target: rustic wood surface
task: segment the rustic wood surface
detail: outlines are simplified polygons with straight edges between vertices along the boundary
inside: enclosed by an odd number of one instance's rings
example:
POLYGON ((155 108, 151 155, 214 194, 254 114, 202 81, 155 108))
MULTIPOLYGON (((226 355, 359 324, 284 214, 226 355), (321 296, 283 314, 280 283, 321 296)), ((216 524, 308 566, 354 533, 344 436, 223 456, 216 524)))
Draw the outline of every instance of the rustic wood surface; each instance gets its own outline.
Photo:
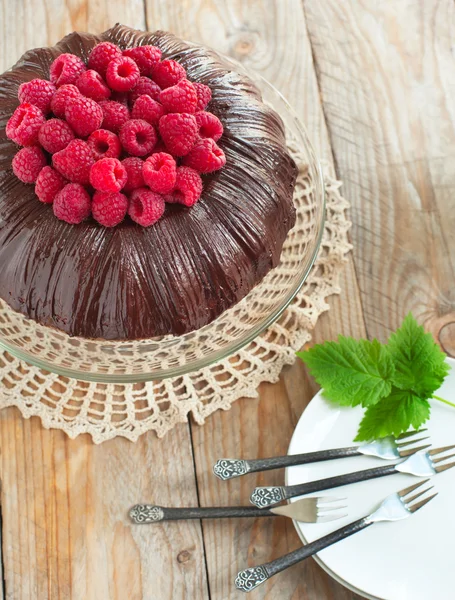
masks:
MULTIPOLYGON (((321 318, 314 333, 315 342, 332 338, 340 333, 384 339, 410 309, 452 356, 455 352, 455 126, 454 3, 450 0, 378 2, 371 0, 133 0, 4 0, 0 5, 0 68, 7 69, 27 48, 53 44, 73 29, 100 32, 118 21, 137 28, 166 29, 188 39, 214 47, 256 69, 286 95, 304 121, 320 157, 333 162, 352 206, 354 252, 347 263, 342 280, 343 295, 330 299, 331 310, 321 318)), ((180 425, 159 441, 152 432, 133 444, 119 438, 95 447, 86 435, 71 442, 61 431, 44 431, 38 419, 23 420, 15 408, 0 412, 0 458, 2 545, 0 600, 199 600, 229 600, 244 597, 233 589, 233 577, 240 568, 269 560, 300 546, 295 530, 285 519, 267 520, 172 523, 157 527, 131 527, 126 516, 127 507, 141 500, 173 505, 246 503, 253 484, 282 482, 280 471, 222 483, 211 476, 211 466, 219 456, 261 457, 285 452, 294 427, 315 389, 302 364, 285 369, 278 384, 261 386, 259 399, 238 401, 228 412, 215 413, 204 426, 180 425)), ((332 580, 310 559, 258 588, 254 597, 271 600, 359 600, 357 596, 332 580)))

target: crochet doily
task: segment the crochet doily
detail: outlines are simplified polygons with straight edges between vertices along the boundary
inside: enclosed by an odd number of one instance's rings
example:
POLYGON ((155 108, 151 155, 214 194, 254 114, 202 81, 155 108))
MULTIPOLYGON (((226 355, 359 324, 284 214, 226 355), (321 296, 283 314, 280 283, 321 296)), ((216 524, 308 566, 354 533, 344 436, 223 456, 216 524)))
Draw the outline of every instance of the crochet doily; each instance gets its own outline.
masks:
MULTIPOLYGON (((160 438, 178 423, 185 422, 190 413, 198 424, 202 424, 209 415, 219 409, 228 410, 233 402, 242 397, 256 397, 260 382, 276 382, 283 367, 294 362, 295 352, 311 339, 311 332, 321 314, 329 309, 327 302, 328 296, 339 293, 339 277, 347 252, 351 249, 347 234, 350 224, 346 215, 349 204, 339 193, 341 182, 337 181, 328 166, 324 164, 324 173, 326 196, 326 219, 322 243, 316 262, 306 282, 292 303, 275 323, 251 343, 230 357, 211 366, 173 379, 133 384, 110 384, 92 383, 71 379, 41 370, 17 359, 6 352, 0 353, 0 408, 16 405, 24 417, 39 416, 45 428, 60 428, 73 438, 82 433, 89 433, 96 444, 121 435, 134 442, 144 432, 154 430, 160 438)), ((290 147, 301 170, 295 191, 302 207, 311 195, 312 187, 305 166, 299 158, 298 149, 290 147)), ((273 271, 274 279, 287 265, 282 263, 273 271)), ((299 223, 299 204, 297 200, 297 223, 299 223)), ((0 310, 0 318, 5 319, 6 312, 0 310)), ((31 343, 42 343, 36 337, 31 343)), ((306 218, 302 211, 300 219, 306 218)))

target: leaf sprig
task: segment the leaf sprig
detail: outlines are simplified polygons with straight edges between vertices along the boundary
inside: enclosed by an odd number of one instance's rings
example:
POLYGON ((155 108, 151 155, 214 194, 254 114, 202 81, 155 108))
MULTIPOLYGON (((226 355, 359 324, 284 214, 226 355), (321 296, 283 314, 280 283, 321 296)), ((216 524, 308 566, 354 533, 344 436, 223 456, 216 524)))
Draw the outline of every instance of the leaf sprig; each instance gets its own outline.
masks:
POLYGON ((356 437, 356 441, 367 441, 389 435, 397 436, 411 428, 418 429, 430 417, 430 405, 428 401, 441 385, 449 370, 444 354, 434 341, 432 335, 425 332, 412 315, 408 314, 399 329, 389 337, 388 344, 382 344, 377 340, 357 340, 339 335, 338 342, 325 342, 297 354, 309 368, 327 398, 343 406, 362 406, 366 409, 356 437))

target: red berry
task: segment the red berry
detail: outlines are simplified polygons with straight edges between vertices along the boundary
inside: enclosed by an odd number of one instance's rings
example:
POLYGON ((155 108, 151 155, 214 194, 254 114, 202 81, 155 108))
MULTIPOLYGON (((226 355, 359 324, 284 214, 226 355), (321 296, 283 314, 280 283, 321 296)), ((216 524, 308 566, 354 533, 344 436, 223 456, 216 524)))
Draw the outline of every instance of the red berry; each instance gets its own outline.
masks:
POLYGON ((113 60, 122 57, 122 52, 120 48, 111 42, 103 42, 96 45, 92 50, 89 57, 88 64, 89 69, 92 69, 96 71, 103 77, 105 77, 108 64, 113 60))
POLYGON ((219 119, 214 115, 210 112, 200 111, 195 114, 196 121, 199 129, 198 132, 199 137, 204 138, 211 138, 215 141, 218 141, 223 134, 223 126, 219 119))
POLYGON ((159 100, 161 89, 155 82, 147 77, 141 76, 136 85, 130 93, 129 91, 129 101, 130 105, 134 105, 135 101, 142 95, 146 95, 150 96, 153 100, 159 100))
POLYGON ((40 148, 36 146, 29 147, 23 148, 16 153, 12 161, 12 168, 14 173, 19 180, 25 183, 35 183, 40 172, 46 165, 46 157, 40 148))
POLYGON ((45 114, 49 113, 51 109, 51 100, 56 91, 56 87, 49 81, 42 79, 34 79, 30 81, 22 83, 19 87, 18 92, 18 98, 21 103, 30 103, 37 107, 45 114))
POLYGON ((160 219, 164 212, 165 206, 164 200, 162 196, 145 188, 137 188, 131 194, 128 213, 133 221, 145 227, 152 225, 160 219))
POLYGON ((177 172, 175 187, 170 195, 165 196, 165 201, 171 203, 179 203, 191 208, 199 199, 201 195, 203 186, 201 177, 194 169, 187 167, 178 167, 177 172))
POLYGON ((140 74, 137 64, 130 58, 126 57, 122 57, 114 60, 109 63, 106 73, 106 79, 110 88, 117 91, 129 91, 137 84, 140 74))
POLYGON ((91 168, 90 175, 90 183, 95 189, 104 192, 118 192, 123 188, 127 180, 127 173, 125 168, 119 160, 115 158, 102 158, 96 162, 91 168))
POLYGON ((103 111, 99 104, 98 104, 92 99, 79 95, 79 96, 70 100, 67 105, 65 111, 65 116, 67 121, 71 126, 77 135, 81 137, 87 137, 95 130, 100 128, 103 121, 103 111))
POLYGON ((152 79, 163 89, 170 87, 178 83, 182 79, 186 77, 186 72, 183 66, 173 60, 165 60, 155 65, 152 72, 152 79))
POLYGON ((161 51, 158 47, 151 45, 146 45, 127 49, 123 51, 123 55, 128 57, 135 61, 139 68, 141 75, 150 75, 154 65, 160 61, 161 55, 161 51))
POLYGON ((103 158, 118 158, 120 155, 122 150, 120 141, 117 135, 108 130, 102 129, 98 129, 91 134, 87 140, 87 142, 91 149, 95 160, 99 160, 103 158))
POLYGON ((52 160, 54 168, 67 179, 73 182, 84 184, 88 184, 90 177, 90 170, 95 161, 94 160, 90 146, 84 141, 79 139, 75 139, 64 149, 53 155, 52 160))
POLYGON ((196 139, 198 127, 194 115, 183 113, 170 113, 160 118, 159 125, 159 131, 168 151, 175 156, 184 156, 190 151, 196 139))
POLYGON ((160 94, 160 102, 168 113, 192 113, 196 112, 197 106, 197 94, 192 83, 186 79, 183 79, 175 85, 164 89, 160 94))
POLYGON ((143 175, 143 166, 144 162, 141 158, 135 157, 129 157, 121 161, 126 170, 127 174, 127 182, 122 190, 125 192, 130 192, 138 188, 145 186, 143 175))
POLYGON ((96 101, 107 100, 110 96, 111 92, 101 76, 96 70, 87 70, 78 77, 76 85, 83 95, 96 101))
POLYGON ((177 169, 175 160, 172 156, 166 153, 155 153, 145 161, 143 168, 143 177, 146 184, 152 191, 163 194, 168 194, 173 190, 176 180, 176 173, 177 169))
POLYGON ((128 207, 128 198, 123 194, 119 192, 112 193, 96 191, 94 194, 91 208, 93 217, 97 222, 106 227, 114 227, 123 221, 127 213, 128 207))
POLYGON ((18 106, 6 124, 6 134, 8 138, 20 145, 25 146, 36 144, 38 138, 38 134, 41 126, 46 119, 40 109, 30 103, 25 103, 18 106))
POLYGON ((55 116, 61 118, 65 118, 65 109, 67 105, 70 100, 80 96, 80 91, 76 86, 72 84, 67 84, 69 85, 64 85, 57 89, 57 90, 51 101, 51 109, 55 116))
POLYGON ((199 139, 189 153, 183 160, 183 164, 196 170, 201 173, 207 173, 221 169, 226 164, 226 158, 224 153, 212 138, 206 138, 204 139, 199 139))
POLYGON ((49 166, 45 166, 40 172, 37 178, 35 188, 35 193, 40 201, 44 203, 51 204, 54 200, 57 193, 65 186, 67 182, 59 173, 49 166))
POLYGON ((150 153, 153 149, 157 140, 157 136, 153 126, 143 120, 135 119, 126 122, 121 128, 119 134, 120 140, 125 151, 134 156, 143 156, 150 153))
POLYGON ((52 154, 64 149, 75 137, 74 133, 69 124, 66 122, 59 119, 48 119, 40 128, 38 136, 38 140, 42 147, 48 152, 52 154))
POLYGON ((74 84, 78 78, 87 68, 81 58, 73 54, 67 53, 63 53, 54 60, 50 67, 50 80, 58 87, 67 84, 74 84))
POLYGON ((130 116, 128 108, 124 105, 114 101, 103 101, 99 103, 103 112, 103 117, 102 128, 117 133, 124 123, 129 120, 130 116))
POLYGON ((196 82, 193 82, 193 85, 196 91, 198 100, 197 101, 197 110, 199 111, 204 110, 210 101, 212 96, 211 88, 204 84, 196 82))
POLYGON ((78 224, 90 216, 91 208, 91 199, 89 194, 83 186, 77 183, 66 184, 56 195, 53 204, 53 210, 56 217, 71 224, 78 224))
POLYGON ((129 96, 131 92, 112 91, 111 96, 111 100, 112 100, 123 105, 127 107, 129 107, 129 96))
POLYGON ((158 102, 154 100, 148 95, 142 95, 135 102, 131 113, 133 119, 141 119, 146 121, 152 125, 158 125, 160 119, 165 113, 163 106, 158 102))

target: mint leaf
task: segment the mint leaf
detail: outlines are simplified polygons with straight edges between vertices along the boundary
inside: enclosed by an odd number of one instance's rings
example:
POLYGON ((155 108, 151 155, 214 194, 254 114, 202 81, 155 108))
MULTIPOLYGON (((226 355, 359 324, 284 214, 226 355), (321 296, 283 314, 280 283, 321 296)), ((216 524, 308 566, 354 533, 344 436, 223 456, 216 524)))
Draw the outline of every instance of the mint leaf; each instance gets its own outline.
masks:
POLYGON ((392 379, 395 386, 403 390, 409 390, 422 398, 429 398, 441 385, 450 368, 445 361, 445 355, 436 344, 431 334, 425 332, 423 327, 418 324, 412 314, 408 314, 404 320, 402 326, 390 336, 388 344, 390 354, 395 366, 395 372, 392 379))
POLYGON ((430 406, 428 401, 417 396, 410 391, 394 389, 391 394, 386 398, 381 399, 377 404, 367 409, 361 422, 359 428, 355 441, 368 441, 391 435, 397 436, 406 431, 411 427, 418 430, 430 415, 430 406))
POLYGON ((357 341, 349 337, 339 336, 338 342, 327 342, 323 344, 316 345, 308 350, 296 354, 304 361, 317 381, 324 389, 325 395, 330 399, 340 404, 355 406, 359 404, 363 406, 372 406, 382 398, 390 394, 392 387, 391 381, 394 373, 393 362, 387 348, 375 340, 371 342, 367 340, 357 341))

